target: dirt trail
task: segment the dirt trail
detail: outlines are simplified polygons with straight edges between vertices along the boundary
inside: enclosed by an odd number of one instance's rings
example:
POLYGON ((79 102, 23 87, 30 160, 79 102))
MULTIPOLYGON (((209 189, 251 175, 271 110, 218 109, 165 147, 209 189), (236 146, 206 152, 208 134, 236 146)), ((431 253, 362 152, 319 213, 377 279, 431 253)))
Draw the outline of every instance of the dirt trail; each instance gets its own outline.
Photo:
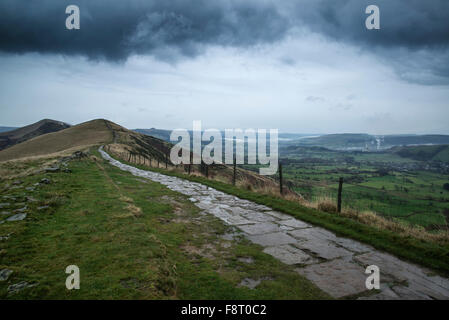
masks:
POLYGON ((266 206, 261 205, 229 195, 198 183, 149 171, 142 170, 122 163, 112 158, 100 148, 101 155, 113 165, 136 176, 149 179, 162 184, 172 190, 189 196, 191 201, 206 213, 214 215, 226 223, 239 228, 249 240, 262 246, 264 252, 271 255, 284 263, 297 266, 296 271, 315 283, 321 289, 336 298, 349 297, 358 297, 361 299, 449 299, 449 280, 432 274, 430 270, 401 260, 391 255, 379 251, 369 246, 347 238, 339 237, 324 229, 313 226, 283 213, 277 212, 266 206), (365 284, 368 275, 364 271, 368 265, 377 265, 380 270, 380 290, 376 292, 368 291, 365 284))

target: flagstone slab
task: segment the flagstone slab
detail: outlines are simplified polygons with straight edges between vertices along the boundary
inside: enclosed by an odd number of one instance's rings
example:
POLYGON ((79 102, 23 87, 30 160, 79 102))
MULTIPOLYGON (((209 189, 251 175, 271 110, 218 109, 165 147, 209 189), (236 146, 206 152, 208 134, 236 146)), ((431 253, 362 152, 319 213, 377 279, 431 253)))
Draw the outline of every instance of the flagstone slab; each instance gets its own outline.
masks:
POLYGON ((248 239, 253 242, 260 245, 265 246, 263 247, 270 246, 275 246, 292 243, 295 243, 296 241, 295 239, 282 232, 278 232, 274 233, 259 235, 248 236, 248 239))
POLYGON ((248 225, 243 225, 239 227, 241 230, 248 234, 253 235, 257 235, 261 234, 272 233, 278 231, 279 231, 279 226, 273 223, 269 222, 264 222, 266 223, 259 223, 248 225))
POLYGON ((310 265, 303 268, 294 269, 299 273, 316 284, 319 288, 328 293, 335 298, 340 298, 360 294, 368 290, 365 285, 366 277, 365 270, 357 264, 351 261, 344 259, 338 259, 328 262, 310 265))
POLYGON ((284 220, 277 222, 281 225, 282 225, 294 228, 292 229, 296 229, 309 228, 313 226, 296 219, 290 219, 288 220, 284 220))
POLYGON ((284 263, 290 265, 301 264, 303 265, 308 264, 312 264, 320 261, 309 255, 303 251, 291 245, 281 245, 279 246, 268 247, 263 250, 263 252, 267 253, 284 263))

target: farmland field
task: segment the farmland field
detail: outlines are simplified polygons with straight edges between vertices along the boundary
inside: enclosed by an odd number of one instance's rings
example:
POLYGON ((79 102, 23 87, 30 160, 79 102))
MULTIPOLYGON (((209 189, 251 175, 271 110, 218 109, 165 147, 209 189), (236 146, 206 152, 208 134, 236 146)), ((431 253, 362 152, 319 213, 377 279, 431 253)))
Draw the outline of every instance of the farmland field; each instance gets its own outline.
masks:
POLYGON ((366 210, 373 211, 386 217, 395 218, 429 228, 447 227, 447 219, 445 215, 449 209, 449 191, 444 188, 444 184, 449 182, 449 173, 447 169, 447 163, 439 161, 420 161, 400 156, 392 152, 365 152, 337 151, 320 148, 312 148, 303 147, 295 149, 287 148, 281 149, 281 155, 284 179, 288 180, 291 188, 300 193, 308 200, 315 201, 324 198, 336 199, 339 178, 343 177, 344 181, 342 197, 343 206, 361 211, 366 210))

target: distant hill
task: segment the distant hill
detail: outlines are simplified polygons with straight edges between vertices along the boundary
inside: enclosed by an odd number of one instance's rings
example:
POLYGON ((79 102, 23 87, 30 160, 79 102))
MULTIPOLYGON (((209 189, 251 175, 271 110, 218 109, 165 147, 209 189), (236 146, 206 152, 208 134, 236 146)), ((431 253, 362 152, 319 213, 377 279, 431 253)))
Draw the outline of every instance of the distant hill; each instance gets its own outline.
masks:
POLYGON ((0 126, 0 133, 10 131, 17 129, 19 128, 15 127, 10 127, 0 126))
POLYGON ((389 145, 393 146, 400 145, 421 145, 430 144, 434 145, 449 144, 449 135, 388 135, 383 137, 383 141, 384 145, 389 145))
POLYGON ((171 132, 170 130, 158 129, 152 128, 150 129, 134 129, 134 131, 142 134, 147 135, 158 138, 165 141, 169 142, 170 140, 170 136, 171 132))
POLYGON ((449 145, 424 145, 420 146, 413 146, 395 147, 390 150, 391 152, 395 153, 404 158, 408 158, 421 161, 436 161, 449 162, 449 145))
POLYGON ((359 134, 348 133, 344 134, 332 134, 315 137, 306 137, 292 141, 287 142, 288 145, 309 146, 314 146, 323 147, 335 150, 369 150, 371 151, 388 149, 392 147, 399 146, 428 145, 442 145, 449 144, 449 135, 393 135, 375 136, 367 134, 359 134))
POLYGON ((0 133, 0 150, 10 147, 14 145, 28 140, 41 135, 62 130, 70 127, 70 125, 63 122, 47 119, 45 119, 38 122, 23 127, 0 133))
MULTIPOLYGON (((165 141, 170 142, 170 135, 172 131, 170 130, 152 128, 150 129, 134 129, 136 132, 155 137, 161 139, 165 141)), ((281 141, 286 141, 305 138, 306 137, 311 136, 310 134, 306 134, 286 133, 279 133, 278 136, 281 141)), ((222 133, 222 137, 225 137, 225 134, 223 130, 222 133)), ((190 134, 192 134, 192 130, 188 130, 190 134)))

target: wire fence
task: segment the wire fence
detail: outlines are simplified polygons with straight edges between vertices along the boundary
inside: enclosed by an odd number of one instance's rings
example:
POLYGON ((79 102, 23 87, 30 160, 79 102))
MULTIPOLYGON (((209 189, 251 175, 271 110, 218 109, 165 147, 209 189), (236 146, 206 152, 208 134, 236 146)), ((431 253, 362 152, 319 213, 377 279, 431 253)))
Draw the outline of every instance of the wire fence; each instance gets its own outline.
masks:
MULTIPOLYGON (((344 181, 341 198, 343 207, 359 211, 371 211, 381 215, 387 218, 397 218, 415 224, 424 226, 441 225, 447 226, 448 222, 448 212, 449 206, 446 197, 423 195, 412 195, 403 188, 396 190, 389 190, 351 183, 344 181)), ((324 181, 320 182, 294 179, 292 183, 294 190, 300 193, 308 200, 312 202, 320 202, 324 199, 329 200, 337 204, 338 200, 338 184, 332 181, 328 182, 324 181)))

